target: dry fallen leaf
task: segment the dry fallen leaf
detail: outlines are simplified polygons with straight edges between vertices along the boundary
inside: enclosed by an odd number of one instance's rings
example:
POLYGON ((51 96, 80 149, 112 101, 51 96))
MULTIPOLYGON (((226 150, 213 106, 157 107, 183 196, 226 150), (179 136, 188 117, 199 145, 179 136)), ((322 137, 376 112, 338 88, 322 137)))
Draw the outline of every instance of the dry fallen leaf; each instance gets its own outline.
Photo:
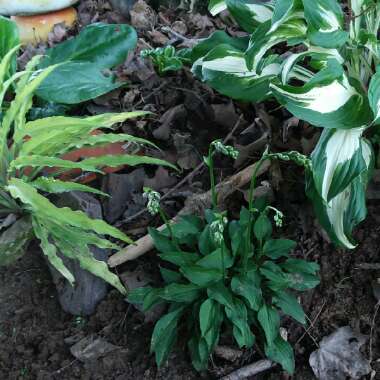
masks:
POLYGON ((367 337, 361 334, 355 332, 348 326, 340 328, 330 335, 323 338, 320 344, 320 348, 311 354, 309 361, 315 375, 320 380, 345 380, 349 378, 354 380, 359 379, 371 372, 370 364, 363 356, 360 351, 360 347, 365 343, 367 337))

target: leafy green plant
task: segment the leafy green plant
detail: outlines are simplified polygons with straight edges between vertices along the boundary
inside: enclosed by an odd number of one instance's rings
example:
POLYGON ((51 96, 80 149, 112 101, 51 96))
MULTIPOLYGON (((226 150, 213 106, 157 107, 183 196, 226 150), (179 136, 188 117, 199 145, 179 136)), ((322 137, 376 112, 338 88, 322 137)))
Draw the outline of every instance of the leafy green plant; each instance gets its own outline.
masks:
POLYGON ((172 71, 177 71, 183 68, 184 63, 189 63, 189 60, 185 57, 188 51, 184 49, 177 52, 173 46, 167 46, 163 48, 148 49, 142 50, 140 54, 143 57, 150 57, 154 66, 157 68, 159 75, 162 75, 167 72, 172 71))
POLYGON ((378 33, 380 22, 380 4, 373 0, 353 0, 349 2, 349 15, 344 14, 340 3, 336 0, 289 0, 267 1, 245 0, 211 0, 209 9, 214 16, 226 8, 241 27, 249 34, 245 37, 234 38, 221 31, 216 32, 193 48, 191 54, 192 70, 195 75, 223 94, 241 101, 256 102, 274 98, 294 116, 322 129, 322 135, 311 157, 311 170, 306 173, 306 191, 313 204, 320 222, 336 244, 352 249, 356 245, 352 238, 353 228, 366 217, 365 190, 371 175, 373 156, 371 144, 364 136, 369 129, 380 122, 380 72, 379 68, 380 56, 378 33))
POLYGON ((12 64, 20 46, 15 45, 0 61, 0 105, 2 112, 0 119, 0 215, 4 217, 10 214, 16 215, 17 219, 0 237, 0 265, 7 265, 23 255, 26 243, 35 236, 40 242, 41 248, 52 265, 72 284, 75 280, 64 264, 57 251, 71 259, 78 260, 83 268, 102 278, 125 294, 125 289, 116 275, 109 271, 105 262, 95 260, 89 246, 111 249, 119 249, 118 245, 105 238, 104 235, 128 243, 132 242, 125 234, 102 220, 92 219, 80 211, 74 211, 67 207, 57 208, 44 194, 49 193, 54 194, 72 191, 83 191, 105 196, 101 191, 76 182, 64 182, 59 179, 60 174, 71 169, 102 173, 102 168, 106 166, 135 165, 146 164, 173 166, 165 161, 142 155, 109 155, 83 159, 77 162, 69 161, 61 157, 66 154, 81 147, 98 146, 114 142, 129 142, 134 144, 155 146, 152 142, 122 133, 107 133, 92 135, 93 131, 101 129, 110 132, 115 124, 146 114, 146 112, 112 113, 86 117, 72 117, 56 116, 27 121, 26 117, 33 103, 33 95, 45 79, 60 66, 54 65, 38 70, 36 68, 43 57, 37 56, 31 60, 24 71, 13 73, 12 64), (15 94, 13 100, 5 106, 3 100, 11 87, 15 94), (48 171, 49 167, 56 170, 48 171))
POLYGON ((319 268, 318 264, 288 256, 297 243, 291 240, 272 238, 272 223, 269 216, 273 211, 275 224, 281 227, 283 214, 260 199, 253 199, 257 171, 264 160, 273 156, 265 154, 253 174, 250 189, 249 208, 242 207, 239 220, 229 220, 226 212, 218 212, 213 167, 213 155, 216 151, 236 159, 237 153, 233 148, 216 141, 210 147, 209 154, 205 161, 210 170, 213 210, 205 210, 204 219, 192 215, 183 216, 179 222, 171 225, 159 203, 159 194, 147 188, 145 195, 148 199, 148 210, 153 214, 159 213, 168 227, 162 233, 152 227, 149 231, 161 259, 166 263, 160 269, 165 285, 160 288, 145 287, 134 290, 128 296, 130 302, 142 305, 144 311, 160 303, 169 304, 168 312, 156 322, 151 341, 151 351, 155 353, 157 365, 164 363, 177 339, 178 331, 184 329, 187 334, 187 345, 195 368, 199 371, 206 369, 209 358, 222 335, 232 335, 238 346, 248 348, 256 344, 263 345, 266 355, 290 373, 294 372, 294 359, 292 347, 280 333, 280 318, 282 313, 289 315, 302 324, 306 323, 304 311, 291 289, 302 291, 315 287, 319 282, 316 274, 319 268))

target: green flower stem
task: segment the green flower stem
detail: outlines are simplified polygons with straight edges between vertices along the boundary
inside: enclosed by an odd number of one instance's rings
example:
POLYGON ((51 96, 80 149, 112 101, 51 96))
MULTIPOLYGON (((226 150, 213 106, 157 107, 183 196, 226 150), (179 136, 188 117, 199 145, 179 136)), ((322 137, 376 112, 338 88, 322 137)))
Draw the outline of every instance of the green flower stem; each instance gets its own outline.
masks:
POLYGON ((210 144, 209 149, 207 161, 208 161, 209 174, 210 178, 211 186, 211 190, 212 208, 215 210, 217 207, 217 197, 215 179, 214 171, 213 154, 213 146, 214 145, 210 144))
POLYGON ((159 214, 161 218, 164 222, 169 232, 170 237, 173 242, 178 250, 179 251, 181 251, 181 249, 177 240, 174 235, 169 219, 166 214, 160 206, 159 210, 159 214))
POLYGON ((222 241, 221 248, 221 253, 222 265, 222 269, 223 279, 224 281, 226 277, 225 268, 225 258, 224 245, 222 241))

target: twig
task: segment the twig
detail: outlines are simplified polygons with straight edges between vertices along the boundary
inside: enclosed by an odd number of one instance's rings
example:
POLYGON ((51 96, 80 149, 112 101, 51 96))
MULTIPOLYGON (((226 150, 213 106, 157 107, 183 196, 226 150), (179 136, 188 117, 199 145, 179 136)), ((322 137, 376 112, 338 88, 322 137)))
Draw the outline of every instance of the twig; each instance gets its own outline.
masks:
MULTIPOLYGON (((163 201, 172 195, 176 191, 186 183, 193 179, 194 176, 204 168, 205 164, 203 160, 195 169, 186 176, 165 194, 161 197, 161 201, 163 201)), ((228 134, 223 140, 223 144, 225 144, 232 138, 235 131, 239 128, 241 123, 243 119, 243 115, 241 115, 231 130, 228 134)), ((123 224, 128 223, 137 218, 141 216, 148 211, 146 207, 135 214, 127 218, 122 221, 123 224)), ((118 227, 121 223, 117 225, 118 227)))
POLYGON ((235 349, 227 346, 216 346, 214 350, 214 353, 216 356, 231 362, 235 361, 242 356, 243 352, 240 350, 235 349))
POLYGON ((373 354, 372 350, 373 342, 373 332, 375 325, 376 319, 380 306, 380 300, 375 306, 375 310, 374 315, 372 319, 371 327, 370 331, 369 350, 369 362, 371 363, 373 359, 373 354))
POLYGON ((129 109, 135 108, 133 109, 135 109, 139 107, 141 105, 146 102, 146 100, 150 98, 157 93, 163 89, 167 84, 167 82, 164 82, 150 93, 144 98, 142 97, 143 98, 131 107, 129 109))
POLYGON ((275 366, 275 365, 276 364, 269 360, 261 360, 257 362, 246 366, 239 369, 221 378, 220 380, 240 380, 245 379, 258 374, 267 370, 275 366))
MULTIPOLYGON (((153 240, 149 234, 136 241, 134 245, 128 246, 115 254, 109 258, 108 263, 110 267, 115 267, 127 261, 133 260, 154 248, 153 240)), ((222 205, 228 196, 234 192, 235 190, 244 186, 250 181, 252 174, 255 170, 257 163, 255 163, 222 182, 217 185, 218 204, 222 205)), ((175 223, 177 218, 182 215, 191 214, 202 215, 204 210, 211 207, 211 191, 200 194, 196 194, 186 200, 185 207, 169 223, 175 223)), ((270 162, 266 161, 261 166, 257 174, 259 176, 268 170, 270 166, 270 162)), ((158 230, 163 230, 166 225, 162 225, 158 230)))
POLYGON ((190 48, 195 46, 197 44, 204 39, 188 38, 186 37, 168 27, 165 26, 161 28, 162 31, 170 34, 174 36, 177 40, 181 40, 186 46, 190 48))

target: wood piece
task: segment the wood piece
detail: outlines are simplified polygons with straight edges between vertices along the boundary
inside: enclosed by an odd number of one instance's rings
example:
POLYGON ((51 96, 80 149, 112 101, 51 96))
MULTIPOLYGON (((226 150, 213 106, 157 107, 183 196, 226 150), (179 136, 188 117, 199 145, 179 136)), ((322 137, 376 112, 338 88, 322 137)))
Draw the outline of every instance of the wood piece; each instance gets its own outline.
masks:
POLYGON ((275 365, 276 364, 269 360, 261 360, 257 362, 246 366, 239 369, 221 378, 220 380, 240 380, 245 379, 258 374, 267 370, 275 366, 275 365))
MULTIPOLYGON (((154 248, 153 240, 148 233, 147 235, 137 240, 134 245, 131 245, 121 250, 109 258, 108 263, 110 267, 115 267, 125 262, 133 260, 154 248)), ((244 186, 249 182, 257 164, 256 162, 246 168, 225 180, 217 185, 218 203, 223 209, 223 204, 227 197, 235 191, 235 190, 244 186)), ((186 200, 184 208, 169 222, 174 223, 179 216, 188 214, 203 215, 204 210, 211 207, 211 192, 210 190, 204 193, 193 195, 186 200)), ((261 166, 257 174, 259 176, 266 172, 270 166, 270 161, 265 161, 261 166)), ((164 229, 166 225, 163 225, 158 228, 160 231, 164 229)))

